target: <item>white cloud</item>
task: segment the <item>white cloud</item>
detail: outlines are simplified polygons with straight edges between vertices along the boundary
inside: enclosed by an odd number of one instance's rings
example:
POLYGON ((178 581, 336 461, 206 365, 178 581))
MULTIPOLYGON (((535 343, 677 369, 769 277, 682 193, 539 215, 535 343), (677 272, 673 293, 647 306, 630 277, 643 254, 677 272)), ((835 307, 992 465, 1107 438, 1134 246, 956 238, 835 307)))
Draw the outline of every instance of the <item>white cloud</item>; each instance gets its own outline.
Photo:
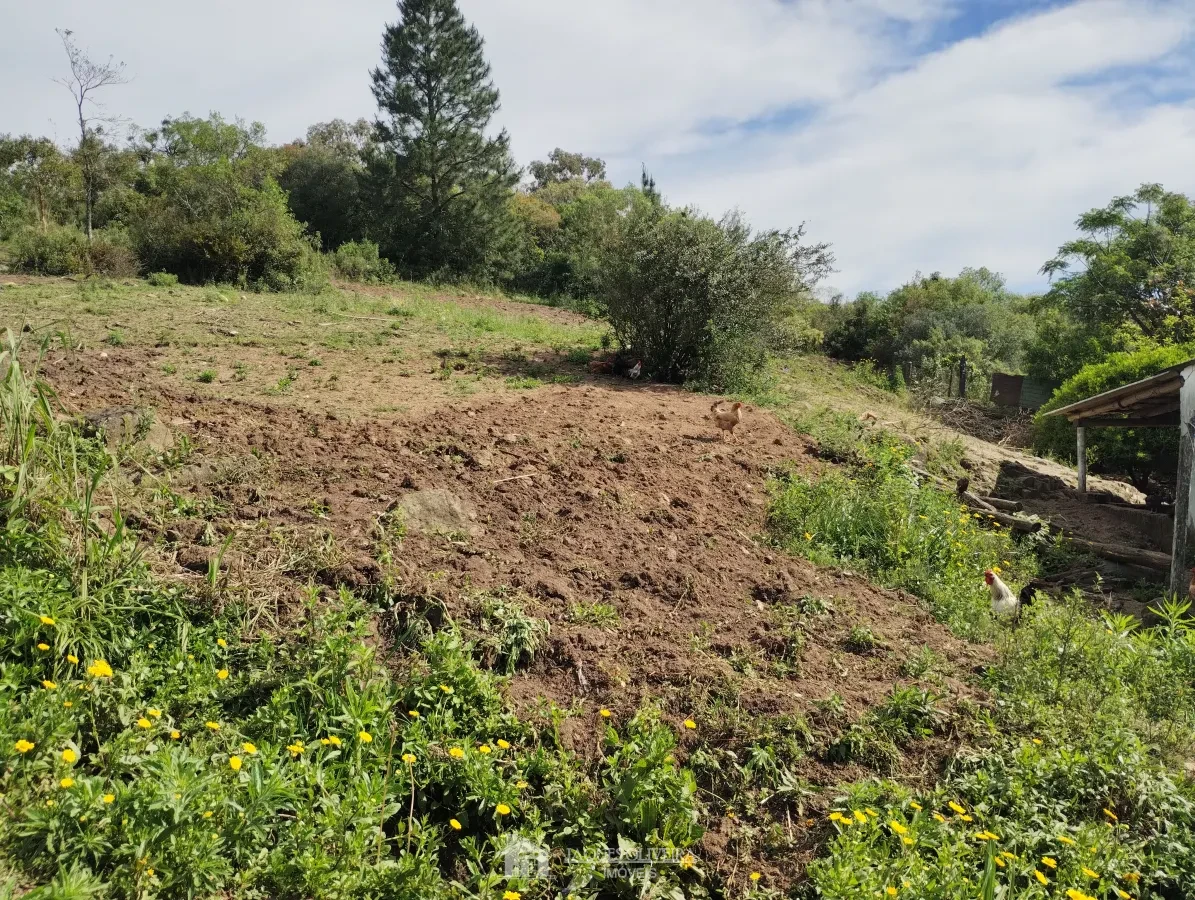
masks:
MULTIPOLYGON (((845 290, 892 287, 918 270, 952 272, 967 264, 998 268, 1019 286, 1035 283, 1037 269, 1070 234, 1077 214, 1147 180, 1195 193, 1195 110, 1190 46, 1195 5, 1177 0, 1083 0, 1019 16, 926 56, 924 42, 976 10, 968 0, 459 0, 485 38, 516 154, 523 164, 557 146, 604 155, 617 179, 634 178, 645 161, 672 202, 696 204, 715 214, 737 205, 759 226, 782 226, 808 219, 812 237, 834 242, 842 270, 834 281, 845 290), (772 115, 780 118, 765 130, 745 126, 772 115)), ((170 114, 215 110, 265 122, 274 141, 290 140, 315 121, 373 114, 367 71, 378 63, 381 28, 397 16, 393 0, 251 0, 218 0, 195 7, 136 0, 42 2, 5 11, 5 53, 0 55, 0 131, 35 131, 70 140, 69 98, 51 79, 64 68, 54 25, 73 27, 84 45, 127 61, 137 80, 108 94, 109 107, 147 126, 170 114)), ((984 0, 1007 11, 1031 0, 984 0)))

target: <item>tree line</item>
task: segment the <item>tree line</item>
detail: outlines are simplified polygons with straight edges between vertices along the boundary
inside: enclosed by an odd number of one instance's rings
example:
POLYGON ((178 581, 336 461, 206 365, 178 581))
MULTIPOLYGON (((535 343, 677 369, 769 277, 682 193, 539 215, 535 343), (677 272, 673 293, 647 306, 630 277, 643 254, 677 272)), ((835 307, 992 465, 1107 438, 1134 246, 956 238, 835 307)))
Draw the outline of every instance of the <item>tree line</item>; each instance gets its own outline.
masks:
MULTIPOLYGON (((134 128, 124 144, 112 139, 110 123, 80 116, 80 146, 64 150, 48 139, 25 136, 0 138, 0 238, 7 240, 10 264, 32 273, 169 274, 188 282, 231 282, 258 289, 315 290, 330 269, 342 277, 379 280, 394 277, 484 283, 566 302, 609 319, 620 342, 642 357, 647 370, 660 379, 730 385, 756 372, 811 289, 833 266, 829 246, 807 240, 803 229, 756 232, 737 214, 715 220, 694 209, 669 207, 645 168, 638 184, 615 186, 600 159, 559 148, 521 171, 511 156, 508 134, 490 128, 500 104, 479 32, 465 21, 454 0, 399 0, 398 20, 382 33, 380 61, 369 76, 378 111, 375 120, 313 124, 302 139, 271 147, 260 124, 211 116, 171 116, 152 129, 134 128)), ((64 33, 79 110, 124 78, 121 64, 92 62, 64 33)))

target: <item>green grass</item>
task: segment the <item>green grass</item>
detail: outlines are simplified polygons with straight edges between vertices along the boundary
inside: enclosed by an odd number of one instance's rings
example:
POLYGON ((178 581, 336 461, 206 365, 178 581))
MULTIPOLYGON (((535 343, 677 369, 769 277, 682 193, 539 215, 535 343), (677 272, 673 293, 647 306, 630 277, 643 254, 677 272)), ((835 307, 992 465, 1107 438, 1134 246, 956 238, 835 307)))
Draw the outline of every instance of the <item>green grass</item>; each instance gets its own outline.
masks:
POLYGON ((782 475, 774 480, 767 528, 775 541, 790 550, 827 564, 861 566, 882 583, 903 588, 927 601, 937 616, 961 633, 978 639, 994 633, 987 590, 981 576, 986 567, 1001 569, 1009 581, 1026 581, 1037 568, 1033 545, 1016 541, 1010 532, 959 505, 953 496, 919 482, 907 464, 913 450, 885 432, 864 428, 852 417, 825 413, 805 420, 805 430, 818 439, 822 454, 847 465, 814 480, 798 474, 782 475))
MULTIPOLYGON (((846 465, 815 482, 794 474, 776 480, 769 517, 770 534, 783 546, 817 561, 862 567, 878 579, 923 597, 937 616, 963 635, 996 637, 1000 656, 985 678, 994 701, 964 724, 979 750, 958 755, 935 787, 915 793, 893 782, 869 781, 847 786, 829 819, 836 835, 808 872, 819 898, 904 896, 941 898, 1158 897, 1185 896, 1195 881, 1195 786, 1182 769, 1195 747, 1195 636, 1186 604, 1163 607, 1163 625, 1143 631, 1135 619, 1097 613, 1080 597, 1030 607, 1020 627, 1008 631, 992 622, 980 572, 1000 565, 1014 584, 1033 573, 1036 547, 978 519, 948 494, 918 483, 905 461, 911 450, 883 433, 863 432, 850 417, 822 414, 804 422, 827 454, 846 465)), ((906 748, 941 729, 934 694, 909 686, 838 733, 825 752, 829 760, 861 762, 880 771, 895 770, 906 748)), ((927 647, 901 667, 907 677, 927 677, 940 662, 927 647)), ((875 637, 856 628, 848 641, 855 652, 876 647, 875 637)))

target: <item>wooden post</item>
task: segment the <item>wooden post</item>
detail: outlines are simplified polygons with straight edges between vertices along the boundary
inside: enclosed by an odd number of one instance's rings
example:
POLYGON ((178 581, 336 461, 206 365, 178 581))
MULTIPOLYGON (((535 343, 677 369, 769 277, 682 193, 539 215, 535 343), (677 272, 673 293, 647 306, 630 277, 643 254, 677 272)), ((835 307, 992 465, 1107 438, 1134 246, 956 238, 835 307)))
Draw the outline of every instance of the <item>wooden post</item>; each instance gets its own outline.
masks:
POLYGON ((968 373, 967 366, 967 361, 965 355, 961 355, 959 366, 959 397, 965 400, 967 389, 967 377, 968 373))
POLYGON ((1077 449, 1078 481, 1078 490, 1081 495, 1087 494, 1087 468, 1085 438, 1085 427, 1081 424, 1076 427, 1077 449))
POLYGON ((1187 553, 1188 516, 1191 488, 1191 475, 1193 456, 1192 439, 1190 429, 1185 423, 1180 423, 1179 455, 1174 507, 1173 536, 1169 585, 1171 593, 1185 599, 1189 588, 1189 573, 1186 565, 1187 553))

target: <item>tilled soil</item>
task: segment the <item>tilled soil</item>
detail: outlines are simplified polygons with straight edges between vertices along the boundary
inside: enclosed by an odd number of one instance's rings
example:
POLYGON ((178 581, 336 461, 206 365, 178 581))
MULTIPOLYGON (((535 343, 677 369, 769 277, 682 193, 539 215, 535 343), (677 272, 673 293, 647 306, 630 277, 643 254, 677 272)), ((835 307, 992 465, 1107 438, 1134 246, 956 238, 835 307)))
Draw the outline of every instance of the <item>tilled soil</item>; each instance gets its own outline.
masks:
MULTIPOLYGON (((708 418, 710 397, 610 379, 497 397, 467 410, 448 408, 417 418, 343 420, 331 414, 204 398, 156 386, 144 355, 115 348, 102 366, 82 355, 50 357, 45 372, 82 411, 131 403, 155 408, 157 420, 186 435, 197 451, 170 478, 180 493, 218 500, 209 522, 218 536, 237 531, 227 561, 253 571, 252 552, 264 526, 283 534, 331 533, 337 548, 325 570, 280 572, 296 583, 308 576, 365 589, 383 578, 376 556, 379 524, 397 504, 417 492, 448 491, 467 513, 467 525, 437 533, 407 529, 393 559, 404 595, 439 597, 453 615, 469 621, 478 592, 514 588, 532 613, 552 623, 548 650, 511 681, 511 697, 521 706, 545 696, 564 707, 578 699, 629 712, 645 697, 663 697, 679 720, 685 705, 738 685, 743 703, 760 714, 805 711, 813 701, 838 693, 852 716, 877 703, 898 681, 901 662, 927 644, 964 672, 985 658, 985 650, 955 639, 910 596, 876 587, 855 574, 818 568, 763 543, 768 475, 790 467, 815 473, 821 465, 809 443, 766 412, 749 408, 734 438, 724 442, 708 418), (808 595, 828 601, 833 612, 813 619, 795 673, 782 678, 768 674, 786 639, 777 609, 808 595), (613 605, 619 617, 611 629, 574 622, 573 607, 597 602, 613 605), (861 656, 844 648, 848 633, 861 624, 878 634, 884 649, 861 656)), ((205 569, 212 547, 197 545, 207 522, 159 522, 160 549, 184 568, 205 569)), ((282 584, 279 591, 297 598, 298 584, 282 584)))

